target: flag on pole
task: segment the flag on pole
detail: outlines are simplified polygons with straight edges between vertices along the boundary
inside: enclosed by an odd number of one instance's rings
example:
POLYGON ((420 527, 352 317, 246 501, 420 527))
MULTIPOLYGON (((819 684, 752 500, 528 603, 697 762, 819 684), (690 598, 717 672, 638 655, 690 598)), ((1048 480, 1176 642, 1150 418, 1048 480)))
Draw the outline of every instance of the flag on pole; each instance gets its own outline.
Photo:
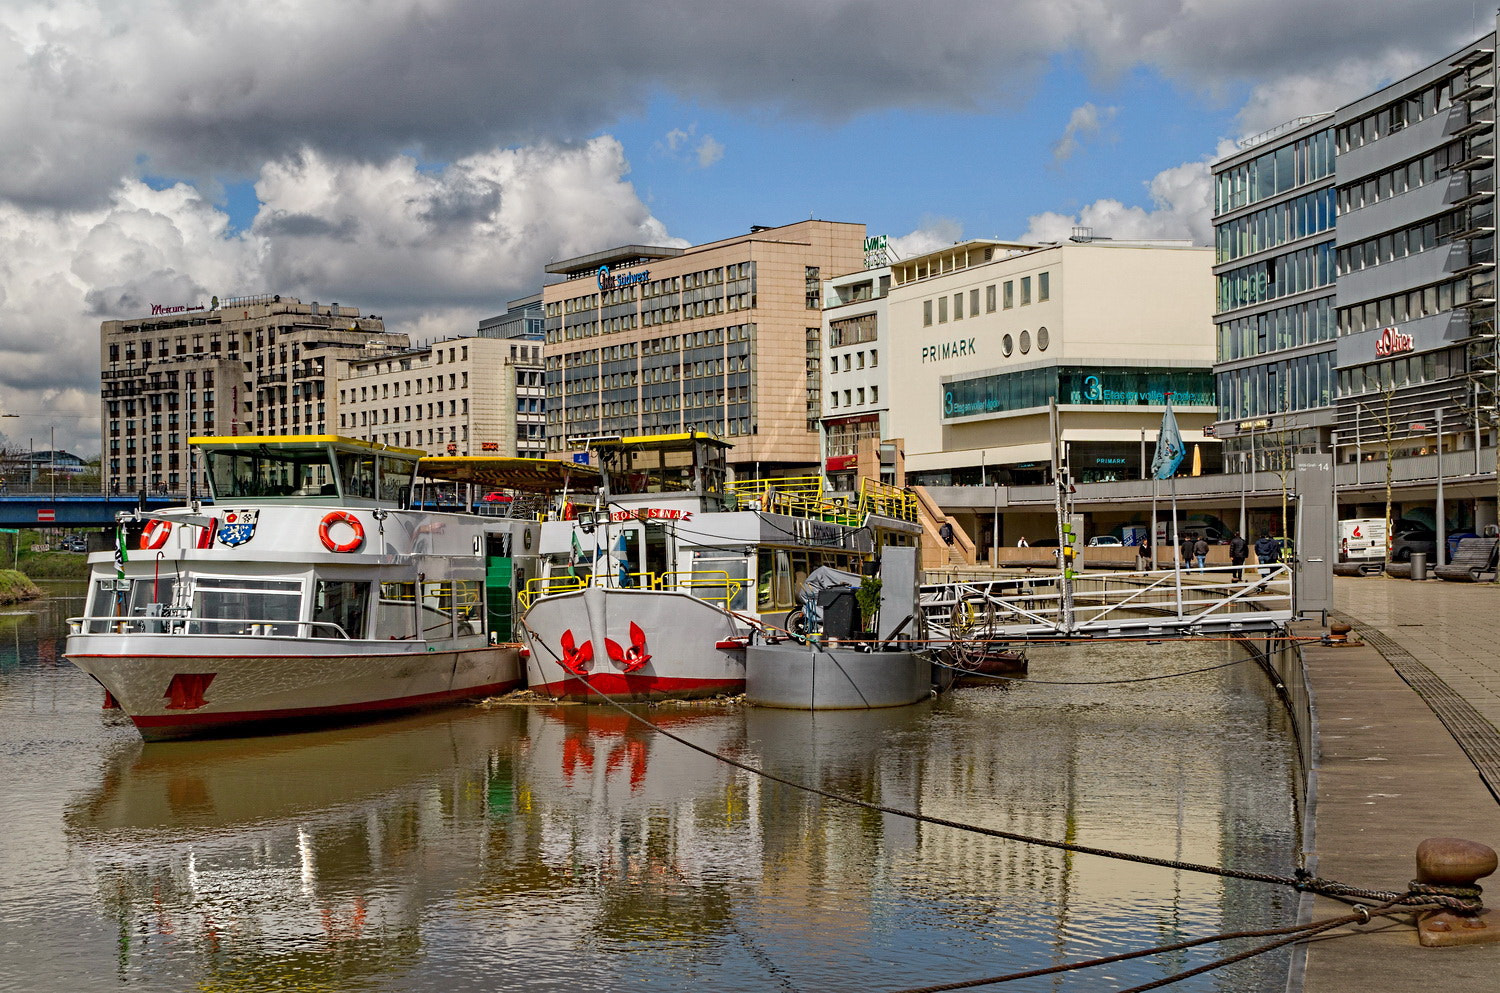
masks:
POLYGON ((124 566, 128 561, 128 554, 126 548, 126 533, 123 526, 117 526, 116 546, 114 555, 117 572, 117 578, 124 578, 124 566))
POLYGON ((1185 449, 1171 405, 1169 393, 1151 467, 1153 478, 1160 480, 1172 477, 1184 459, 1185 449))

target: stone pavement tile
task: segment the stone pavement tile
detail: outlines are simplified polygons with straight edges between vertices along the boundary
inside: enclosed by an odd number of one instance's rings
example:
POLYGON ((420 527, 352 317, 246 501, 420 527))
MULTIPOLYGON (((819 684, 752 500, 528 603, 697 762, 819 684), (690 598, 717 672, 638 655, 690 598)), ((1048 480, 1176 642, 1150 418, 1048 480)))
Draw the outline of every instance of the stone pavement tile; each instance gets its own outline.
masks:
MULTIPOLYGON (((1483 785, 1473 766, 1425 703, 1371 646, 1336 648, 1308 646, 1304 650, 1319 732, 1313 852, 1318 876, 1365 888, 1403 890, 1414 874, 1415 847, 1425 838, 1439 836, 1465 837, 1500 848, 1500 805, 1483 785)), ((1419 948, 1412 927, 1374 925, 1345 929, 1342 936, 1310 943, 1304 989, 1309 993, 1400 993, 1419 990, 1490 991, 1500 988, 1500 944, 1446 949, 1419 948)), ((1320 898, 1315 903, 1314 919, 1346 913, 1347 904, 1320 898)))

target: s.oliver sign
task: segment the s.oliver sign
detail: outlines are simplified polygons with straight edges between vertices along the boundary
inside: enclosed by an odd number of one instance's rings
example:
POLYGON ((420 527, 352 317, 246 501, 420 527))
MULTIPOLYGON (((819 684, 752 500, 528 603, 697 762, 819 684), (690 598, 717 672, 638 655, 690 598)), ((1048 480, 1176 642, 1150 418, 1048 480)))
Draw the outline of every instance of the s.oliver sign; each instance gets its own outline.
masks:
POLYGON ((1378 357, 1385 357, 1414 350, 1414 341, 1411 335, 1405 334, 1392 327, 1385 327, 1380 333, 1376 341, 1375 352, 1378 357))

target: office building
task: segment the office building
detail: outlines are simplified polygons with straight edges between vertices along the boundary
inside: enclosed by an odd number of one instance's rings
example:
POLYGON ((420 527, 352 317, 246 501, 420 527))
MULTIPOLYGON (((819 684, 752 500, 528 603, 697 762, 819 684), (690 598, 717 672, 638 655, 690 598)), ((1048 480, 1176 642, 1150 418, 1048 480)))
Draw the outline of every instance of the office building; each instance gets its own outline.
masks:
POLYGON ((1295 451, 1323 451, 1336 420, 1333 373, 1337 360, 1335 281, 1335 163, 1333 114, 1302 118, 1241 142, 1240 150, 1214 164, 1216 388, 1219 407, 1213 432, 1223 441, 1228 469, 1278 468, 1295 451))
POLYGON ((548 449, 555 454, 578 450, 589 437, 707 431, 734 443, 730 462, 742 475, 814 470, 818 457, 821 402, 822 285, 825 277, 858 269, 863 259, 864 225, 810 220, 774 228, 756 227, 746 234, 688 248, 625 245, 554 263, 546 271, 562 280, 544 287, 548 449))
POLYGON ((821 456, 824 472, 837 490, 854 490, 857 473, 881 479, 879 467, 858 465, 862 447, 866 458, 879 458, 879 442, 889 437, 889 397, 888 297, 892 276, 889 264, 834 277, 824 283, 823 348, 820 360, 823 403, 821 456))
POLYGON ((1080 232, 1075 240, 1049 246, 975 240, 895 263, 889 300, 890 344, 881 361, 900 371, 890 381, 890 433, 904 440, 906 479, 919 485, 1028 484, 1050 481, 1051 435, 1047 404, 1055 396, 1061 415, 1061 438, 1075 482, 1140 478, 1170 393, 1181 431, 1202 472, 1218 469, 1218 447, 1202 430, 1214 420, 1211 251, 1184 243, 1116 242, 1080 232))
POLYGON ((196 435, 282 434, 326 434, 337 421, 335 382, 339 361, 407 345, 406 335, 387 333, 381 319, 338 304, 321 305, 275 294, 213 300, 212 304, 156 305, 149 316, 107 321, 101 325, 101 421, 103 425, 102 482, 107 491, 186 493, 191 469, 189 438, 196 435))
POLYGON ((541 343, 523 338, 465 337, 350 361, 338 384, 338 433, 400 447, 419 449, 431 455, 496 455, 534 457, 545 456, 544 392, 541 343))

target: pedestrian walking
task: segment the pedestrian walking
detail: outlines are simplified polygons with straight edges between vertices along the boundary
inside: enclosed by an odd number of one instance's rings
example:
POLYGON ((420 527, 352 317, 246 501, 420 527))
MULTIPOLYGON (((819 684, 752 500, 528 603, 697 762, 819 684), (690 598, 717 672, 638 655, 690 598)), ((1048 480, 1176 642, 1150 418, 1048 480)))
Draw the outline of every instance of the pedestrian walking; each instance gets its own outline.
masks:
POLYGON ((1021 535, 1017 542, 1017 547, 1029 547, 1029 543, 1024 535, 1021 535))
POLYGON ((1191 535, 1184 535, 1181 539, 1179 549, 1179 554, 1183 568, 1191 568, 1194 546, 1194 540, 1191 535))
MULTIPOLYGON (((1269 566, 1277 560, 1279 549, 1278 544, 1267 532, 1263 532, 1260 538, 1255 543, 1254 549, 1258 565, 1269 566)), ((1261 569, 1262 574, 1268 573, 1270 569, 1261 569)))
POLYGON ((1151 541, 1149 536, 1143 536, 1140 540, 1138 547, 1138 554, 1142 569, 1150 569, 1153 564, 1151 561, 1152 555, 1152 548, 1151 541))
POLYGON ((1233 580, 1238 583, 1243 581, 1243 566, 1248 556, 1249 549, 1248 542, 1236 531, 1229 540, 1228 548, 1233 568, 1233 580))
POLYGON ((1199 537, 1193 547, 1193 553, 1196 559, 1197 569, 1202 570, 1206 568, 1206 558, 1209 551, 1209 547, 1207 542, 1203 537, 1199 537))
POLYGON ((939 529, 939 535, 947 545, 952 545, 955 540, 955 533, 952 525, 950 521, 945 520, 939 529))

